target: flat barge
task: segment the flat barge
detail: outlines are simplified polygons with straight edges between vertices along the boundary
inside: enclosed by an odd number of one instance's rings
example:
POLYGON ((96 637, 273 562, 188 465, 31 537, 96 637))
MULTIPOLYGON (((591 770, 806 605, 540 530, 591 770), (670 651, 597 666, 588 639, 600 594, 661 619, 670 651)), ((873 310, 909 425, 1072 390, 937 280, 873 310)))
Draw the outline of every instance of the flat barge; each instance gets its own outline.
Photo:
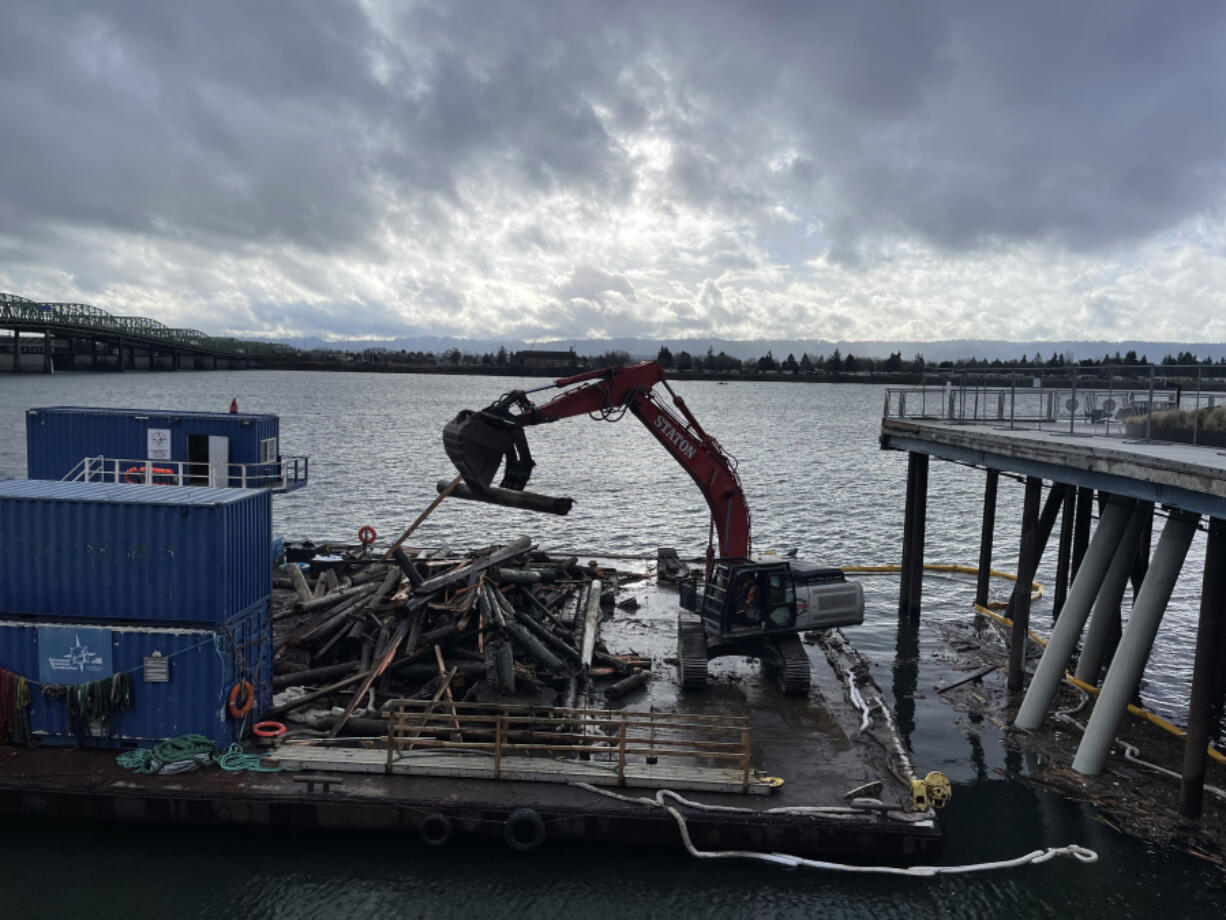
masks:
POLYGON ((682 846, 681 822, 695 849, 784 852, 850 862, 921 863, 937 859, 941 837, 933 811, 914 807, 902 745, 882 705, 867 714, 850 701, 849 678, 863 699, 873 700, 874 686, 855 676, 857 657, 836 632, 804 645, 813 662, 813 683, 806 698, 786 697, 758 663, 738 658, 716 661, 705 693, 678 691, 670 639, 676 623, 676 591, 644 579, 625 589, 634 600, 605 621, 602 636, 611 648, 630 648, 652 664, 646 683, 617 704, 630 714, 670 713, 673 718, 746 721, 753 788, 740 784, 739 763, 717 783, 712 770, 662 758, 650 769, 641 756, 637 769, 595 785, 589 772, 615 770, 595 754, 585 774, 565 775, 565 768, 549 758, 532 761, 548 777, 516 772, 509 757, 500 779, 474 777, 473 760, 489 769, 488 759, 449 751, 420 751, 435 767, 422 771, 387 770, 387 735, 347 740, 344 747, 287 741, 263 751, 265 764, 289 767, 283 772, 229 772, 213 767, 179 775, 139 775, 117 765, 115 750, 0 747, 0 813, 96 820, 303 828, 383 829, 434 845, 469 837, 496 837, 518 850, 578 841, 682 846), (446 757, 468 765, 467 771, 448 769, 446 757))

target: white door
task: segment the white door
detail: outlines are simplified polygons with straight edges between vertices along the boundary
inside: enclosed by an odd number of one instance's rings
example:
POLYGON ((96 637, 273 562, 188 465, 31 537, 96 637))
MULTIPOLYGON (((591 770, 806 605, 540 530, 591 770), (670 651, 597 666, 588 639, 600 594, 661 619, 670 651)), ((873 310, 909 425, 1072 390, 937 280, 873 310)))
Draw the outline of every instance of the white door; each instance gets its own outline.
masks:
POLYGON ((228 438, 223 436, 214 436, 210 435, 208 440, 209 454, 209 486, 214 487, 229 487, 229 479, 228 438))

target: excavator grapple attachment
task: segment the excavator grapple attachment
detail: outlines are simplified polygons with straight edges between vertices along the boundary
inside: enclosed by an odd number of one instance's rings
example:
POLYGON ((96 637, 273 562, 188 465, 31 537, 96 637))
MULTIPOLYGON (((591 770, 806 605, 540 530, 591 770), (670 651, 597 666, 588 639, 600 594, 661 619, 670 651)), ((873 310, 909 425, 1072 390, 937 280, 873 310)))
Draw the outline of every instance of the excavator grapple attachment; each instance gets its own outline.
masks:
MULTIPOLYGON (((572 508, 573 500, 524 491, 534 465, 529 452, 522 426, 516 419, 487 409, 479 412, 464 410, 444 426, 443 437, 445 451, 465 482, 451 491, 452 496, 528 510, 564 515, 572 508), (491 485, 499 467, 506 462, 502 480, 498 486, 491 485)), ((440 492, 449 484, 439 483, 440 492)))
MULTIPOLYGON (((512 457, 516 449, 516 439, 526 443, 521 429, 509 420, 501 419, 486 412, 463 410, 443 428, 444 449, 471 491, 480 494, 489 488, 504 457, 512 457)), ((523 475, 524 485, 528 477, 523 475)))

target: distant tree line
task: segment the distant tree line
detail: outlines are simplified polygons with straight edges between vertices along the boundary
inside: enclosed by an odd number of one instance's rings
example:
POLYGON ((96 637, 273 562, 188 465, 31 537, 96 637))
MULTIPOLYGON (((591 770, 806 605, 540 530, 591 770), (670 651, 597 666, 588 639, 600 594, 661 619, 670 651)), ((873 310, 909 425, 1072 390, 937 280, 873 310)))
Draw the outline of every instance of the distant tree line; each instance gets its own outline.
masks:
MULTIPOLYGON (((770 351, 757 358, 739 359, 709 346, 705 354, 693 354, 684 350, 675 353, 663 345, 655 356, 658 364, 670 371, 719 375, 825 375, 920 374, 926 371, 972 369, 1028 369, 1115 366, 1150 366, 1149 359, 1133 350, 1104 355, 1100 358, 1076 359, 1071 351, 1054 352, 1046 359, 1039 353, 1014 359, 965 358, 929 364, 921 353, 905 360, 898 350, 883 358, 844 354, 837 347, 828 355, 803 353, 798 360, 792 352, 780 361, 770 351)), ((551 365, 560 369, 579 370, 632 364, 637 360, 624 350, 611 350, 597 356, 583 357, 571 352, 510 352, 503 346, 495 352, 471 353, 452 347, 440 353, 399 350, 378 347, 355 351, 322 348, 297 352, 298 358, 321 364, 400 365, 408 368, 480 368, 513 370, 544 366, 537 358, 543 354, 552 356, 551 365), (568 356, 570 360, 558 361, 558 356, 568 356)), ((1226 366, 1226 356, 1218 359, 1202 358, 1187 350, 1174 355, 1165 355, 1155 366, 1226 366)))

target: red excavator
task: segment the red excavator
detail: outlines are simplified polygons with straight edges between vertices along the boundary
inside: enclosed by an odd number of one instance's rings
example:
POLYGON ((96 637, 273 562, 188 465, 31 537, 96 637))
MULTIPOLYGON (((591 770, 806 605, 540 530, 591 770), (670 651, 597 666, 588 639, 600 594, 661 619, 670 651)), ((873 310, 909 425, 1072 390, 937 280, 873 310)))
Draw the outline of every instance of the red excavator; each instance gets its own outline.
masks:
POLYGON ((463 479, 463 484, 439 484, 457 497, 564 515, 572 508, 572 500, 524 491, 534 466, 523 428, 583 414, 612 421, 628 411, 647 427, 670 455, 686 470, 705 497, 711 512, 711 529, 718 539, 718 551, 709 538, 705 571, 680 583, 681 615, 678 632, 679 677, 683 689, 704 689, 709 659, 727 655, 759 656, 775 673, 787 694, 807 694, 810 683, 810 663, 797 633, 863 622, 863 587, 846 579, 842 571, 787 558, 751 557, 750 514, 733 460, 701 425, 668 384, 658 363, 649 360, 633 366, 606 368, 556 380, 536 389, 512 391, 481 411, 464 410, 443 428, 444 448, 463 479), (528 394, 554 389, 563 391, 542 405, 534 405, 528 394), (654 389, 659 383, 667 390, 677 411, 673 412, 654 389), (498 487, 492 481, 501 464, 505 472, 498 487))

